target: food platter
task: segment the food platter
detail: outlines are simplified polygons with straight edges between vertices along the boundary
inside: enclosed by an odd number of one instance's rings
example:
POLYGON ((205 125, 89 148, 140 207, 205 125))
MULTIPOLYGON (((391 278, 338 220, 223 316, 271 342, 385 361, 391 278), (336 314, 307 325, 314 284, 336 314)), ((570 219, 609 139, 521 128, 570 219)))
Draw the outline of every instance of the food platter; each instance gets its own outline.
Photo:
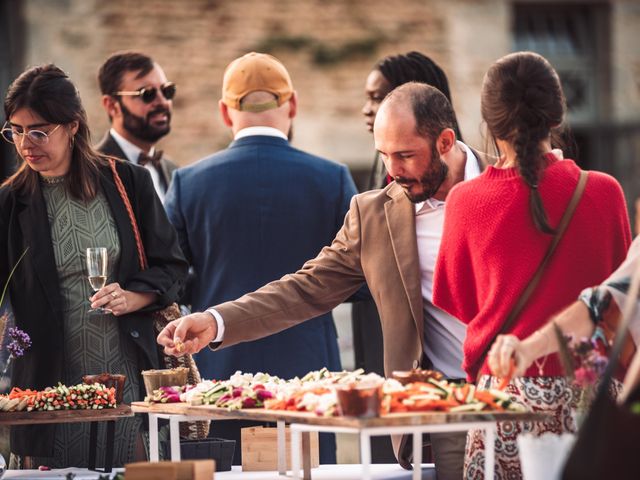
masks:
POLYGON ((117 420, 121 418, 130 417, 134 415, 130 406, 122 403, 114 408, 97 409, 75 410, 35 411, 0 412, 0 425, 18 425, 41 424, 74 423, 117 420))
POLYGON ((274 422, 283 421, 288 423, 355 428, 363 428, 393 426, 411 426, 433 424, 431 425, 458 423, 508 421, 544 421, 547 417, 543 414, 532 412, 421 412, 393 413, 371 418, 344 417, 340 416, 325 417, 319 416, 311 412, 301 412, 270 410, 262 408, 252 408, 231 410, 207 405, 192 406, 187 403, 160 403, 132 402, 132 409, 134 413, 144 413, 178 415, 217 419, 240 419, 257 421, 274 422))

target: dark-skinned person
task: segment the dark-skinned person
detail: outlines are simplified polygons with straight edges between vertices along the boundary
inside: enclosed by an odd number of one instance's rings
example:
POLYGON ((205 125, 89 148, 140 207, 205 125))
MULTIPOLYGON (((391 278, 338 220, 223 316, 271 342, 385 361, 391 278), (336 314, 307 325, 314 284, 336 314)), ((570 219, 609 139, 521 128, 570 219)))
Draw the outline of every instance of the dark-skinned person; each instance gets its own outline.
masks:
MULTIPOLYGON (((188 267, 179 247, 176 235, 154 190, 147 169, 111 158, 133 208, 148 261, 148 268, 141 271, 131 220, 117 187, 109 159, 92 148, 86 114, 77 89, 67 75, 55 65, 42 65, 25 70, 9 87, 4 102, 5 123, 2 130, 3 138, 14 145, 20 162, 17 172, 3 183, 0 190, 0 278, 6 278, 21 256, 26 253, 11 278, 8 292, 16 325, 31 337, 32 347, 13 363, 11 385, 26 389, 41 390, 62 383, 68 386, 82 383, 83 375, 107 372, 126 375, 123 400, 127 404, 145 397, 141 370, 161 366, 151 317, 143 312, 161 308, 176 300, 186 277, 188 267), (107 262, 105 285, 94 292, 89 282, 86 264, 87 248, 106 248, 107 262), (89 312, 103 307, 105 312, 89 312)), ((52 468, 87 467, 89 460, 89 423, 18 426, 11 429, 12 468, 36 468, 42 464, 52 468)), ((121 466, 138 458, 144 458, 143 423, 139 417, 118 420, 115 429, 114 466, 121 466)))
MULTIPOLYGON (((563 124, 566 107, 559 77, 548 61, 536 53, 518 52, 501 58, 491 66, 484 78, 481 96, 481 112, 490 136, 497 146, 501 159, 477 178, 458 186, 450 193, 444 225, 443 240, 435 270, 433 303, 467 325, 463 367, 469 380, 477 380, 478 388, 496 387, 500 379, 491 375, 487 359, 488 350, 498 333, 508 333, 524 339, 541 327, 547 319, 573 301, 584 287, 603 282, 624 259, 631 240, 629 222, 623 192, 618 182, 604 173, 588 172, 585 187, 566 229, 548 263, 542 263, 579 183, 582 172, 572 159, 560 159, 552 151, 551 132, 563 124), (545 265, 535 289, 522 309, 505 325, 540 265, 545 265)), ((567 398, 570 385, 556 355, 551 355, 527 369, 524 376, 512 379, 507 392, 526 407, 553 415, 553 422, 499 422, 497 434, 502 446, 496 453, 496 475, 500 478, 518 478, 521 474, 515 432, 575 431, 576 397, 567 398)), ((469 434, 465 463, 465 479, 484 478, 484 435, 473 429, 469 434)))
MULTIPOLYGON (((389 376, 396 370, 408 370, 424 365, 433 365, 451 379, 464 375, 460 367, 464 326, 453 317, 439 315, 431 304, 432 270, 440 241, 443 207, 448 193, 455 184, 477 176, 488 162, 483 156, 478 157, 455 137, 453 109, 443 93, 428 85, 412 82, 397 88, 386 97, 379 110, 374 125, 375 145, 394 181, 382 190, 374 190, 354 196, 342 227, 330 245, 323 248, 316 258, 308 261, 297 271, 235 300, 216 305, 207 311, 186 316, 171 323, 160 333, 158 340, 168 354, 195 353, 211 343, 217 349, 260 338, 291 327, 330 310, 367 284, 380 314, 383 336, 385 373, 389 376)), ((466 438, 464 434, 440 434, 431 436, 438 479, 461 479, 466 438)), ((403 467, 412 468, 408 438, 392 437, 395 454, 403 467)))
MULTIPOLYGON (((389 55, 378 61, 366 78, 365 87, 366 100, 361 111, 365 119, 366 128, 372 133, 377 112, 383 99, 395 88, 409 82, 418 82, 433 86, 443 93, 451 104, 451 96, 447 76, 440 66, 429 57, 417 51, 412 51, 405 54, 389 55)), ((353 302, 352 307, 352 324, 355 367, 384 375, 382 333, 378 312, 374 302, 371 298, 353 302)), ((381 159, 379 153, 375 152, 373 163, 366 188, 368 190, 383 188, 393 180, 388 174, 384 163, 381 159)), ((393 454, 388 437, 377 436, 372 438, 372 458, 373 462, 388 463, 393 460, 393 454)), ((463 142, 454 110, 454 131, 458 140, 463 142)), ((425 459, 430 458, 431 453, 428 449, 424 454, 425 459)))
MULTIPOLYGON (((365 84, 365 92, 366 100, 361 111, 365 118, 365 123, 369 132, 373 133, 373 127, 376 115, 382 101, 388 93, 399 86, 409 82, 416 82, 423 83, 433 86, 443 93, 451 104, 452 100, 447 76, 440 66, 429 57, 417 51, 412 51, 405 54, 389 55, 377 62, 367 77, 365 84)), ((368 189, 384 188, 393 179, 388 176, 383 163, 376 152, 368 184, 368 189)), ((459 141, 463 140, 454 111, 454 130, 459 141)))

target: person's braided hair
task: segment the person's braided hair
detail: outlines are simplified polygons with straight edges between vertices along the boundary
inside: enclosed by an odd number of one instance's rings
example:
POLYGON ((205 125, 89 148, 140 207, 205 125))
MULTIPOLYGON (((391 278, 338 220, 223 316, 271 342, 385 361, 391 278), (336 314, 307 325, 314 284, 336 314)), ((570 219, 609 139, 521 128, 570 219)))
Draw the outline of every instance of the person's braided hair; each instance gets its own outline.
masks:
POLYGON ((540 143, 549 136, 552 129, 562 123, 565 111, 565 100, 557 74, 549 62, 540 55, 530 52, 519 52, 502 57, 490 68, 485 77, 481 98, 481 112, 490 133, 494 138, 504 140, 512 144, 516 154, 516 166, 520 175, 530 189, 530 209, 536 229, 552 235, 555 231, 550 225, 538 190, 538 186, 545 161, 543 153, 540 149, 540 143))
MULTIPOLYGON (((390 84, 392 89, 409 82, 416 82, 425 83, 434 87, 443 93, 451 103, 451 96, 447 78, 443 70, 430 58, 417 51, 412 51, 408 53, 384 57, 375 67, 385 78, 390 84)), ((462 140, 457 120, 454 115, 454 130, 458 139, 462 140)))

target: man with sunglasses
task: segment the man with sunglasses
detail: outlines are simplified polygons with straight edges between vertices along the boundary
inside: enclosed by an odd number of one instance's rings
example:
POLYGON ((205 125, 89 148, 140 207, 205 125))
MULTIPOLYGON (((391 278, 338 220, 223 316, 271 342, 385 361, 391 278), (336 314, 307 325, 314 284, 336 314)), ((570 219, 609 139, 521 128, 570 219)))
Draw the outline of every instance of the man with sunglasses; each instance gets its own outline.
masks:
POLYGON ((173 98, 176 91, 176 85, 168 81, 162 68, 148 56, 138 52, 119 52, 110 56, 100 68, 98 78, 102 95, 102 104, 109 116, 111 127, 96 148, 103 153, 120 158, 145 166, 150 172, 158 196, 163 202, 173 171, 177 167, 162 155, 162 151, 155 149, 156 142, 169 133, 173 98))

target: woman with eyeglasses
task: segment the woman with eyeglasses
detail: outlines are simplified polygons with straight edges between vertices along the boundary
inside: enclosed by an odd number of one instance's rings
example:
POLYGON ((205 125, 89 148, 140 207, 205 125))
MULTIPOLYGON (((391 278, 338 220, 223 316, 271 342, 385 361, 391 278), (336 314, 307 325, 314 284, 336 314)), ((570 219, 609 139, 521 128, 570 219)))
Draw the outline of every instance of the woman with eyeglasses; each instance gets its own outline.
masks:
MULTIPOLYGON (((142 399, 145 394, 140 370, 160 367, 151 316, 140 312, 161 308, 177 299, 187 272, 187 265, 178 246, 176 236, 153 189, 147 169, 101 155, 93 150, 85 112, 76 88, 64 72, 53 64, 29 68, 10 85, 4 101, 6 122, 2 130, 3 138, 14 145, 21 164, 16 172, 0 186, 0 281, 5 280, 23 252, 27 252, 10 281, 8 292, 16 325, 31 336, 33 346, 13 364, 11 386, 41 390, 61 382, 66 385, 81 383, 83 375, 106 372, 125 374, 124 404, 142 399), (89 247, 106 247, 108 254, 107 284, 94 293, 89 283, 85 266, 86 252, 89 247), (133 228, 110 166, 112 160, 131 202, 149 264, 146 270, 140 270, 133 228), (103 307, 112 313, 90 314, 88 310, 103 307)), ((43 425, 11 428, 12 468, 88 466, 89 454, 89 424, 64 424, 55 426, 43 425)), ((120 466, 144 455, 141 419, 131 418, 118 421, 115 430, 114 465, 120 466)))

